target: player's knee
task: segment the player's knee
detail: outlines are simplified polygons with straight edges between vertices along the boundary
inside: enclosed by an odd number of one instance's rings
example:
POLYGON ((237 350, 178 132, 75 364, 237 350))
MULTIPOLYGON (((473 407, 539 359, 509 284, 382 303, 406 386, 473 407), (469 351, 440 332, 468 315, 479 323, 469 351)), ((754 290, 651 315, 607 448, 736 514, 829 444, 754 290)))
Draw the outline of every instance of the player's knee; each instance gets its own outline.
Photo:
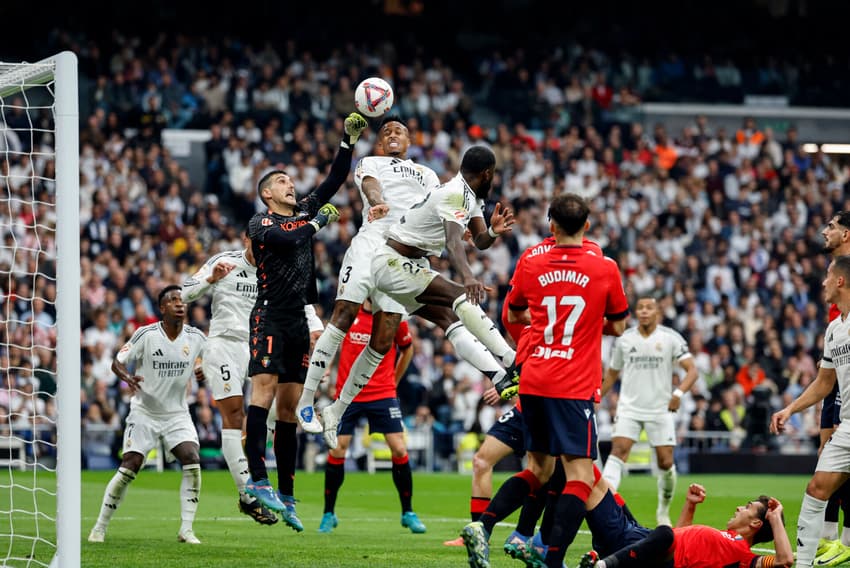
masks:
POLYGON ((381 334, 377 335, 373 334, 370 339, 369 346, 375 351, 381 354, 385 354, 389 352, 393 345, 393 336, 385 337, 385 334, 381 334))
POLYGON ((629 457, 631 446, 627 444, 613 444, 611 451, 611 455, 625 462, 629 457))
POLYGON ((825 485, 821 483, 817 476, 814 476, 809 482, 806 489, 807 494, 817 499, 825 501, 829 499, 832 493, 825 485))
POLYGON ((243 410, 240 408, 223 411, 221 414, 222 418, 222 425, 224 429, 242 429, 245 415, 243 410))
POLYGON ((430 319, 433 323, 445 331, 450 326, 459 320, 456 314, 450 309, 446 307, 436 307, 430 311, 432 316, 430 319))
POLYGON ((673 465, 673 456, 657 456, 657 462, 658 468, 665 471, 671 469, 673 465))
POLYGON ((178 456, 178 459, 183 466, 189 465, 200 464, 200 458, 199 451, 197 447, 191 447, 185 449, 181 452, 181 456, 178 456))
POLYGON ((487 455, 480 452, 476 452, 473 457, 472 463, 473 467, 473 475, 478 476, 492 472, 494 465, 486 456, 487 455))
POLYGON ((360 306, 357 304, 343 300, 338 300, 335 304, 330 323, 335 327, 343 332, 347 332, 350 328, 359 311, 360 306))
POLYGON ((127 452, 123 455, 120 467, 130 470, 134 472, 139 472, 143 464, 144 460, 144 456, 137 452, 127 452))

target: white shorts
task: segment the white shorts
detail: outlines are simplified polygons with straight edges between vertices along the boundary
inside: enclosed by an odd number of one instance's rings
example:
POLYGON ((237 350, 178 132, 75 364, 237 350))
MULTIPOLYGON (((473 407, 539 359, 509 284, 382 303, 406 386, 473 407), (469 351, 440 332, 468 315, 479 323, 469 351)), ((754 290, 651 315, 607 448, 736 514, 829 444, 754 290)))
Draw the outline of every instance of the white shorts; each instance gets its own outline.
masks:
POLYGON ((425 305, 416 301, 416 297, 420 296, 439 273, 431 269, 429 261, 427 257, 416 259, 403 256, 385 243, 375 253, 371 263, 371 267, 376 288, 400 303, 409 315, 425 305))
POLYGON ((344 256, 338 278, 337 294, 336 299, 362 304, 367 297, 371 299, 373 306, 373 312, 382 311, 390 313, 404 313, 404 307, 381 291, 375 289, 375 284, 370 260, 373 256, 383 245, 383 241, 360 238, 355 237, 344 256))
POLYGON ((157 418, 137 409, 132 409, 127 417, 123 441, 124 452, 132 451, 147 456, 152 449, 159 449, 160 439, 169 452, 178 445, 184 442, 190 442, 199 443, 196 429, 188 412, 178 414, 163 418, 157 418))
POLYGON ((250 357, 248 340, 238 340, 233 338, 219 337, 210 337, 207 341, 202 363, 202 368, 206 383, 210 389, 213 399, 218 400, 235 396, 243 396, 244 383, 248 378, 248 366, 250 357))
POLYGON ((818 460, 815 471, 836 472, 841 472, 850 473, 850 430, 850 423, 846 427, 847 422, 843 421, 832 435, 829 440, 825 445, 818 460))
POLYGON ((641 429, 645 429, 649 443, 652 447, 663 446, 676 446, 676 434, 673 413, 669 412, 642 421, 626 416, 617 415, 613 424, 612 437, 623 437, 637 442, 640 438, 641 429))

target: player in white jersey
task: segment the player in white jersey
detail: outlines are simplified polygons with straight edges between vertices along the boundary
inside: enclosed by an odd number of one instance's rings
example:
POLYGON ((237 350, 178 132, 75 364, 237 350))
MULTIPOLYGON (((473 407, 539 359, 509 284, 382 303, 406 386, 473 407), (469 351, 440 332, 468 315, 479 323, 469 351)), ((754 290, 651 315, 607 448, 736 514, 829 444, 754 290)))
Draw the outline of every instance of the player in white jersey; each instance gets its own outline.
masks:
POLYGON ((182 465, 183 473, 180 489, 181 519, 178 541, 193 544, 201 544, 192 529, 201 485, 201 475, 198 436, 190 415, 186 399, 187 383, 194 374, 199 380, 203 379, 200 368, 196 368, 196 359, 203 356, 206 340, 203 332, 184 323, 186 307, 181 297, 180 286, 172 285, 164 288, 159 295, 159 307, 162 314, 162 321, 139 328, 117 354, 112 365, 112 371, 132 389, 131 409, 126 419, 123 443, 123 458, 118 470, 107 486, 98 518, 88 537, 89 542, 103 542, 110 519, 121 502, 128 487, 144 464, 145 458, 152 449, 159 447, 161 440, 182 465), (127 365, 135 362, 134 373, 129 372, 127 365))
MULTIPOLYGON (((243 450, 242 435, 245 416, 243 394, 248 379, 249 345, 249 318, 257 296, 256 266, 249 240, 243 233, 244 250, 238 251, 226 251, 213 256, 190 278, 184 282, 182 292, 184 302, 194 302, 211 290, 211 315, 206 354, 203 360, 202 370, 222 416, 222 452, 239 493, 238 509, 259 523, 271 525, 278 521, 277 516, 244 490, 249 480, 248 464, 243 450)), ((323 326, 312 305, 307 304, 305 309, 311 334, 322 330, 323 326)))
MULTIPOLYGON (((296 412, 300 424, 307 432, 321 432, 323 428, 312 407, 316 390, 365 299, 370 296, 375 310, 370 342, 352 366, 351 376, 363 377, 362 381, 349 381, 345 390, 340 395, 341 404, 347 404, 365 383, 393 344, 393 338, 402 318, 408 315, 403 306, 376 288, 371 260, 384 245, 386 231, 399 222, 410 208, 423 201, 430 191, 442 191, 435 172, 406 158, 410 140, 407 128, 398 117, 387 117, 378 130, 378 147, 382 155, 363 158, 357 167, 354 177, 369 213, 346 254, 339 274, 337 297, 331 320, 316 345, 312 354, 303 391, 296 412)), ((494 380, 502 379, 506 372, 446 307, 428 306, 429 314, 419 313, 441 327, 459 355, 494 380)), ((476 221, 470 226, 477 248, 489 247, 498 235, 509 231, 513 220, 512 214, 498 206, 492 215, 489 233, 479 208, 476 221)))
MULTIPOLYGON (((430 192, 423 200, 412 207, 386 233, 387 239, 372 257, 373 288, 369 293, 380 292, 400 303, 407 313, 416 314, 435 322, 445 322, 443 316, 435 316, 435 310, 451 308, 460 321, 446 328, 447 337, 456 345, 449 332, 464 328, 488 349, 479 351, 458 350, 458 354, 483 371, 490 366, 489 377, 496 382, 518 380, 514 364, 515 354, 492 322, 478 305, 485 292, 484 285, 473 274, 467 260, 463 237, 468 225, 478 248, 489 246, 499 234, 495 229, 485 230, 481 202, 489 193, 495 169, 495 154, 485 146, 474 146, 464 154, 460 172, 454 179, 430 192), (450 262, 463 280, 463 285, 450 281, 431 268, 427 256, 440 254, 446 249, 450 262), (507 369, 491 366, 495 361, 495 355, 507 369), (469 359, 468 353, 479 359, 469 359)), ((377 353, 377 363, 366 372, 357 366, 359 361, 372 356, 366 348, 355 363, 340 397, 323 412, 324 439, 330 448, 336 447, 336 432, 339 420, 352 400, 367 382, 383 355, 377 353)))
POLYGON ((676 471, 673 459, 673 450, 676 443, 676 434, 673 414, 679 409, 681 398, 699 377, 694 359, 684 338, 673 329, 658 324, 659 311, 656 299, 645 296, 639 298, 635 309, 638 325, 627 330, 615 341, 610 363, 603 380, 602 397, 608 393, 622 373, 617 412, 612 434, 612 449, 602 474, 616 492, 623 475, 632 446, 645 428, 650 445, 655 449, 658 468, 658 505, 656 513, 657 524, 670 526, 669 509, 676 483, 676 471), (683 368, 686 374, 680 385, 671 392, 675 364, 683 368))
MULTIPOLYGON (((837 256, 830 264, 823 284, 825 301, 836 305, 840 314, 829 323, 824 334, 824 352, 816 378, 798 398, 771 417, 771 432, 782 433, 790 416, 815 404, 828 395, 837 381, 842 400, 850 400, 850 298, 850 256, 837 256)), ((797 567, 813 567, 820 536, 823 528, 824 514, 829 498, 850 476, 850 405, 843 404, 840 413, 841 422, 822 450, 813 475, 806 488, 797 523, 797 567)))

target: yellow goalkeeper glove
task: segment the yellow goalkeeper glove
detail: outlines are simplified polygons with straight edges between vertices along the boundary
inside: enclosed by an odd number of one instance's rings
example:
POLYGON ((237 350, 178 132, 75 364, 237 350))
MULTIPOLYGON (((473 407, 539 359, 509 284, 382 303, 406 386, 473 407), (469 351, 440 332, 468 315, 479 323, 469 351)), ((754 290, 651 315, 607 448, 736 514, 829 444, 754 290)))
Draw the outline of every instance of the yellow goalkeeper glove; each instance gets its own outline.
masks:
POLYGON ((363 131, 369 126, 365 118, 356 112, 352 112, 344 121, 344 127, 345 135, 343 138, 343 142, 352 147, 358 140, 363 131))
POLYGON ((329 203, 327 203, 321 207, 314 218, 308 223, 312 224, 317 232, 323 227, 330 223, 337 221, 339 218, 339 212, 336 207, 329 203))

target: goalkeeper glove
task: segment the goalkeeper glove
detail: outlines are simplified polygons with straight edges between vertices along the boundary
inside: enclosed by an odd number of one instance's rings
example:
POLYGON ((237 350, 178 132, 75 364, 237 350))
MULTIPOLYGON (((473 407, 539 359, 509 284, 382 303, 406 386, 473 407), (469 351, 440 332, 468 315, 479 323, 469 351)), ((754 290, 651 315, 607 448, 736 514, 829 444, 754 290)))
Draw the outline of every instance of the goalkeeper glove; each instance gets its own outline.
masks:
POLYGON ((308 222, 314 227, 317 232, 329 223, 337 221, 339 218, 339 212, 336 207, 329 203, 327 203, 321 207, 315 217, 308 222))
POLYGON ((344 121, 344 126, 345 136, 343 136, 343 143, 351 147, 357 142, 361 134, 368 126, 366 119, 356 112, 352 112, 344 121))
POLYGON ((518 394, 519 386, 519 370, 512 364, 506 371, 505 376, 497 382, 494 385, 502 400, 509 400, 518 394))

